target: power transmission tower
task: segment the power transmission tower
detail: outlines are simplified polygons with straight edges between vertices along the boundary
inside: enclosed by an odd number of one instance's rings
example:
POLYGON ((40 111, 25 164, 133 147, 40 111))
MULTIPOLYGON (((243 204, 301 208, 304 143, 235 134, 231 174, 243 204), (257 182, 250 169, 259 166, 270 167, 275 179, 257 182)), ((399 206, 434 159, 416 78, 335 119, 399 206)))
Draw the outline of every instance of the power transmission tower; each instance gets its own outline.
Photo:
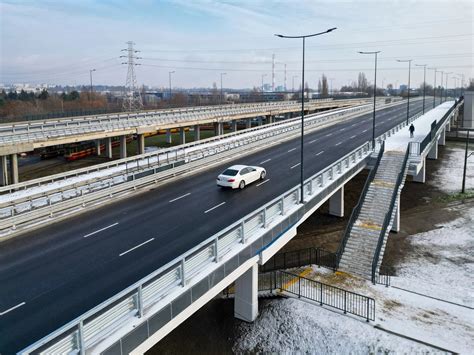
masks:
POLYGON ((142 58, 135 55, 138 51, 133 49, 134 42, 130 41, 125 43, 127 43, 128 47, 127 49, 122 49, 122 51, 126 51, 127 55, 120 56, 120 58, 127 58, 127 61, 122 63, 128 65, 127 77, 126 79, 125 90, 123 98, 123 107, 124 111, 137 111, 143 109, 143 104, 140 92, 138 89, 134 67, 141 64, 134 62, 137 60, 142 58))

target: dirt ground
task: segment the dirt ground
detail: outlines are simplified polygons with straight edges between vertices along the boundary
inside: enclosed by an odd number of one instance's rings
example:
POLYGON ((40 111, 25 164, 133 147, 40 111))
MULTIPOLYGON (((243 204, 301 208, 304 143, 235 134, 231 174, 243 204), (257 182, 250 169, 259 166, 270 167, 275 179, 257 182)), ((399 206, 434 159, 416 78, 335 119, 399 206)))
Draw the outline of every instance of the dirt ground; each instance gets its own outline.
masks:
MULTIPOLYGON (((232 353, 232 347, 234 343, 234 333, 241 322, 233 317, 233 300, 218 299, 206 305, 156 345, 148 354, 221 354, 232 353)), ((390 269, 402 261, 405 255, 415 252, 408 236, 434 229, 435 225, 455 219, 459 215, 456 206, 462 206, 462 202, 443 202, 444 193, 429 184, 419 184, 408 180, 405 184, 401 198, 401 229, 399 233, 391 233, 387 243, 383 264, 386 268, 390 269)), ((356 203, 367 177, 367 172, 363 171, 345 186, 345 194, 344 219, 328 215, 328 203, 325 204, 298 229, 298 235, 285 246, 284 250, 288 251, 312 247, 321 247, 330 251, 336 251, 352 210, 356 203)), ((427 160, 427 181, 431 181, 433 173, 442 163, 447 153, 444 147, 439 147, 439 160, 427 160)), ((264 306, 267 300, 259 299, 260 306, 264 306)), ((452 145, 457 143, 447 143, 452 145)))

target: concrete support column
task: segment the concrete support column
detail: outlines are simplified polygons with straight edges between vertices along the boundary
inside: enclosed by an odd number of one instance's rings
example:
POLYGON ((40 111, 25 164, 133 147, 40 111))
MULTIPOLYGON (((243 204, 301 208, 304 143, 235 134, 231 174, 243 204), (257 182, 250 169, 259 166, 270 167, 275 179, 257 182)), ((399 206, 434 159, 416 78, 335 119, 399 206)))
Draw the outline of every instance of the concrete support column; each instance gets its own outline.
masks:
POLYGON ((392 226, 391 231, 396 232, 398 233, 400 230, 400 196, 398 193, 396 204, 394 207, 395 209, 394 214, 394 218, 392 226))
POLYGON ((200 139, 200 127, 199 125, 195 125, 194 128, 194 141, 199 141, 200 139))
POLYGON ((179 143, 181 144, 185 144, 186 142, 185 129, 184 127, 180 127, 179 132, 179 143))
POLYGON ((167 129, 166 132, 166 143, 168 144, 172 144, 172 140, 171 129, 167 129))
POLYGON ((110 137, 105 139, 105 147, 106 157, 110 159, 114 158, 113 157, 112 144, 112 137, 111 139, 110 137))
POLYGON ((438 145, 435 141, 431 148, 429 152, 428 153, 427 158, 429 159, 436 160, 438 157, 438 145))
POLYGON ((451 124, 450 120, 449 120, 446 126, 446 131, 450 132, 451 130, 451 124))
POLYGON ((127 157, 127 141, 126 136, 120 136, 120 158, 122 159, 127 157))
POLYGON ((235 283, 234 313, 235 317, 247 322, 253 322, 256 318, 258 314, 258 266, 255 264, 254 266, 238 278, 235 283))
POLYGON ((438 145, 445 146, 446 142, 446 129, 443 129, 438 140, 438 145))
POLYGON ((237 125, 237 121, 235 120, 234 119, 231 123, 231 131, 233 132, 237 132, 238 128, 237 125))
POLYGON ((11 154, 10 157, 10 178, 11 184, 15 184, 19 182, 18 163, 18 159, 17 154, 11 154))
POLYGON ((426 160, 424 159, 423 158, 422 167, 416 176, 412 177, 414 182, 425 183, 426 179, 426 160))
POLYGON ((138 134, 137 137, 137 154, 144 154, 145 150, 145 138, 144 134, 138 134))
POLYGON ((102 140, 98 139, 95 141, 96 149, 96 155, 99 156, 101 155, 101 141, 102 140))
POLYGON ((246 119, 245 121, 246 125, 246 129, 251 128, 251 122, 252 124, 251 119, 246 119))
POLYGON ((7 156, 1 156, 0 159, 0 186, 4 186, 8 185, 9 181, 8 176, 8 161, 7 156))
POLYGON ((344 215, 344 186, 343 186, 338 190, 330 197, 329 202, 329 214, 334 215, 332 216, 343 217, 344 215))
POLYGON ((258 126, 262 126, 263 122, 262 118, 260 115, 257 120, 258 124, 258 126))
POLYGON ((223 134, 224 133, 223 124, 222 122, 215 122, 214 125, 215 136, 219 136, 223 134))

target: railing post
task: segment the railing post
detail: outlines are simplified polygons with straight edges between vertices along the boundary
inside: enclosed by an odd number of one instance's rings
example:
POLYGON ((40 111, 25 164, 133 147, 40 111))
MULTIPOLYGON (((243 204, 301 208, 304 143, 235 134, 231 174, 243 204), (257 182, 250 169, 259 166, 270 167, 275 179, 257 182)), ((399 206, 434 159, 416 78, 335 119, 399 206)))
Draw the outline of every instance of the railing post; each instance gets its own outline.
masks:
POLYGON ((78 333, 77 344, 79 352, 80 355, 85 355, 85 348, 83 330, 83 321, 81 320, 78 325, 78 333))
POLYGON ((369 322, 370 318, 370 300, 367 296, 367 320, 365 321, 369 322))
POLYGON ((185 284, 185 260, 184 257, 181 261, 181 267, 180 269, 181 273, 180 277, 181 275, 181 283, 184 288, 185 284))
POLYGON ((323 306, 323 285, 322 283, 318 283, 320 284, 320 305, 323 306))
POLYGON ((298 294, 298 298, 301 298, 301 277, 298 276, 298 289, 299 287, 298 294))
POLYGON ((138 317, 141 318, 143 317, 143 306, 142 289, 142 285, 140 285, 138 286, 137 299, 138 313, 138 317))
POLYGON ((348 313, 347 312, 347 307, 346 309, 347 301, 347 293, 348 292, 344 291, 344 314, 348 313))
POLYGON ((240 224, 240 229, 241 239, 241 243, 244 244, 245 244, 245 229, 244 227, 245 223, 243 220, 240 224))
POLYGON ((214 250, 214 254, 215 262, 217 263, 219 262, 218 247, 218 238, 216 238, 214 242, 213 248, 214 250))

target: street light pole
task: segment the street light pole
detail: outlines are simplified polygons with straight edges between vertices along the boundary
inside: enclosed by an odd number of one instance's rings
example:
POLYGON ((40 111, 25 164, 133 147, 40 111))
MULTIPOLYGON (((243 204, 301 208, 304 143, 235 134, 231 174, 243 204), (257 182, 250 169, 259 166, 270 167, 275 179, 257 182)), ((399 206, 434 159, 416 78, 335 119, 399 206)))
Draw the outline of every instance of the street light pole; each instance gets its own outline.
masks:
POLYGON ((444 71, 439 71, 437 72, 441 73, 440 85, 441 85, 440 93, 439 97, 440 95, 440 104, 442 103, 443 95, 444 95, 443 90, 443 81, 444 71))
POLYGON ((221 96, 220 94, 221 101, 221 105, 223 102, 223 76, 227 74, 228 73, 221 73, 220 75, 221 91, 221 96))
POLYGON ((264 77, 268 76, 266 75, 268 74, 262 74, 261 77, 261 87, 262 97, 262 101, 264 101, 264 77))
POLYGON ((292 77, 292 92, 294 93, 295 92, 294 85, 294 79, 298 77, 297 75, 296 75, 292 77))
POLYGON ((372 149, 375 149, 375 127, 376 107, 376 89, 377 69, 377 57, 379 52, 380 54, 380 51, 372 51, 368 52, 364 51, 360 51, 357 53, 362 54, 374 54, 375 60, 374 81, 374 95, 373 93, 374 98, 373 107, 373 111, 372 140, 372 149))
POLYGON ((425 100, 426 82, 426 68, 427 64, 419 65, 421 64, 415 64, 415 66, 425 67, 424 68, 424 72, 423 89, 423 115, 425 112, 425 100))
POLYGON ((301 103, 301 144, 300 153, 301 153, 300 160, 301 158, 300 165, 300 202, 304 204, 304 78, 305 56, 305 39, 308 37, 313 37, 325 34, 333 31, 337 28, 331 28, 326 31, 314 34, 299 36, 286 36, 279 34, 274 35, 281 38, 302 39, 303 40, 302 61, 302 80, 301 103))
POLYGON ((171 107, 172 93, 172 89, 171 74, 175 73, 175 71, 170 71, 169 74, 169 104, 171 107))
POLYGON ((434 78, 433 95, 433 108, 435 108, 436 89, 436 77, 437 69, 435 68, 428 68, 428 70, 434 70, 434 78))
POLYGON ((94 72, 97 70, 95 69, 91 69, 89 70, 90 72, 90 92, 89 101, 93 100, 92 99, 93 86, 92 81, 92 72, 94 72))
POLYGON ((407 99, 407 118, 406 123, 408 126, 409 116, 409 109, 410 91, 410 82, 411 68, 411 64, 412 60, 411 59, 409 60, 396 60, 399 62, 408 62, 409 64, 408 82, 407 99))
POLYGON ((446 87, 445 98, 445 102, 447 101, 448 91, 448 75, 453 74, 453 72, 444 73, 446 74, 446 87))

